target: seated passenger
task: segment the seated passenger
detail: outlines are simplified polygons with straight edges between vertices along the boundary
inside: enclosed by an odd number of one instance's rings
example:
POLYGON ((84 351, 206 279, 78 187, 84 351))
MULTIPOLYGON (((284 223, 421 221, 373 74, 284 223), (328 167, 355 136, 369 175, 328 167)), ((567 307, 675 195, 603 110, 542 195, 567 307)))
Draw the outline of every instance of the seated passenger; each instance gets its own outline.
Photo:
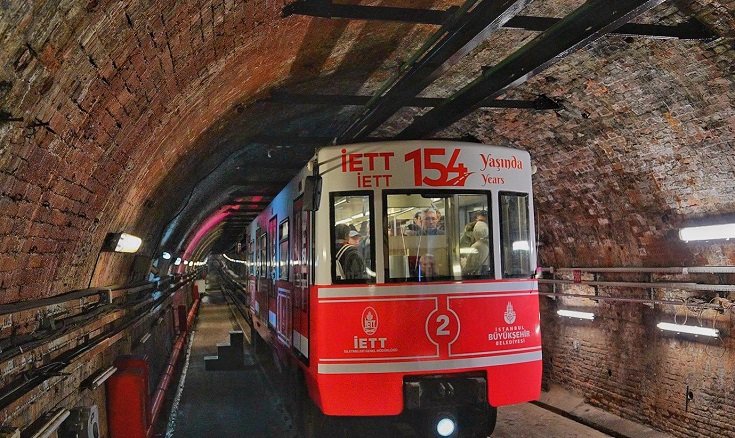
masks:
POLYGON ((435 257, 431 254, 425 254, 419 258, 418 266, 419 264, 418 276, 420 281, 432 278, 435 274, 435 257))

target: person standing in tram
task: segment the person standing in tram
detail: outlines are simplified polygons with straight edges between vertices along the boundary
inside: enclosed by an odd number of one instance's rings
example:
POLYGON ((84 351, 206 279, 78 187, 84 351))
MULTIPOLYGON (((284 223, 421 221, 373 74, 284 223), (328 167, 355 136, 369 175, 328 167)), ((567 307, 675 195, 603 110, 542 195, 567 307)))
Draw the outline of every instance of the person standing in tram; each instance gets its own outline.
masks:
POLYGON ((465 264, 464 275, 482 275, 487 274, 489 263, 490 251, 488 242, 489 230, 487 223, 482 221, 477 221, 473 228, 473 235, 475 242, 470 246, 470 250, 465 264))
POLYGON ((436 209, 432 208, 425 208, 422 213, 421 225, 422 229, 422 234, 427 235, 434 235, 443 234, 442 230, 438 229, 440 216, 436 209))
MULTIPOLYGON (((344 224, 338 224, 335 228, 335 265, 338 278, 343 279, 362 279, 366 278, 365 264, 358 250, 357 245, 351 243, 351 240, 355 240, 359 234, 348 226, 344 224), (354 232, 354 235, 349 235, 354 232)), ((359 242, 359 238, 355 241, 359 242)))

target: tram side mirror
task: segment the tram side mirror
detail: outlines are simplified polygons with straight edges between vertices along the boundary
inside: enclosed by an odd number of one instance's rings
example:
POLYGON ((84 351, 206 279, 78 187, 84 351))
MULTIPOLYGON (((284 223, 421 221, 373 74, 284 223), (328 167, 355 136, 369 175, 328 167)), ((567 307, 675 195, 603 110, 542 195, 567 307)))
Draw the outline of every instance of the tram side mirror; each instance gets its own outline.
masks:
POLYGON ((321 196, 322 180, 321 176, 315 176, 306 176, 304 183, 303 206, 303 210, 310 211, 318 211, 321 196))

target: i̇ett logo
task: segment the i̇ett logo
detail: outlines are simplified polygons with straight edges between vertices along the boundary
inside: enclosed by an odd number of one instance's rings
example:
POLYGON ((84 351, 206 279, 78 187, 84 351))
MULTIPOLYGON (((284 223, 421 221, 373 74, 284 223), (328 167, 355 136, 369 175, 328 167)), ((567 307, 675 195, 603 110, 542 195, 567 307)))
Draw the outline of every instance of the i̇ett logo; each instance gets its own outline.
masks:
POLYGON ((509 301, 507 305, 506 309, 504 313, 504 321, 508 324, 510 325, 514 323, 516 319, 516 314, 513 307, 511 302, 509 301))
POLYGON ((365 334, 369 336, 374 334, 377 330, 378 326, 378 319, 377 312, 371 307, 366 307, 362 314, 362 326, 365 334))

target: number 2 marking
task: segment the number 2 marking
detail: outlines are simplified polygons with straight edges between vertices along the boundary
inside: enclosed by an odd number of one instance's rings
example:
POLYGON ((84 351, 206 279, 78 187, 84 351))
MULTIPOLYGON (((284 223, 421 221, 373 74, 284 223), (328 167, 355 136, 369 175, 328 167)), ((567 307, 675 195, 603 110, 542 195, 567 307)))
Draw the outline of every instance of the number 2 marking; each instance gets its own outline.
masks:
POLYGON ((451 333, 445 328, 449 325, 449 317, 446 315, 439 315, 435 321, 442 324, 437 328, 437 333, 436 331, 437 336, 447 336, 451 333))

